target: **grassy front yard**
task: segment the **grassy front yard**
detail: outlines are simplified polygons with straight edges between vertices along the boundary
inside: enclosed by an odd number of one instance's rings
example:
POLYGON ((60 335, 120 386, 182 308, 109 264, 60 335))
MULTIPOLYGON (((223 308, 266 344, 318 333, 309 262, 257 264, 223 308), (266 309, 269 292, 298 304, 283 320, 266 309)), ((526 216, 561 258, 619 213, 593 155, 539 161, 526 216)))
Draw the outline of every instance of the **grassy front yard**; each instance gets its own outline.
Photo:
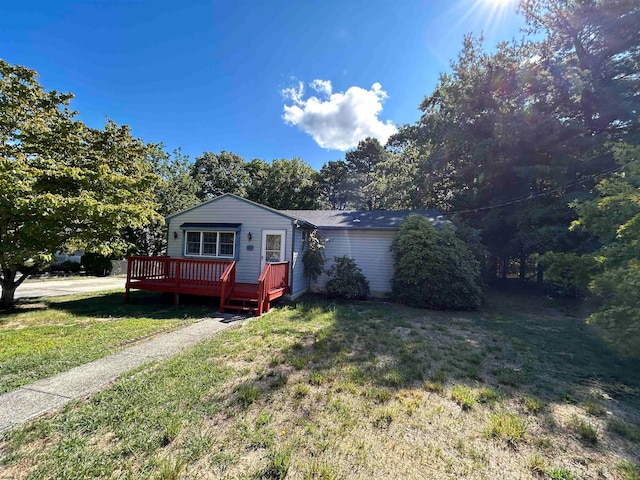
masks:
MULTIPOLYGON (((211 315, 211 308, 176 309, 165 304, 143 303, 123 305, 123 292, 92 294, 19 301, 15 312, 0 315, 0 394, 21 386, 107 355, 134 340, 157 332, 174 329, 204 315, 211 315)), ((136 293, 136 298, 143 300, 145 295, 136 293)))
POLYGON ((640 363, 618 358, 607 349, 571 308, 548 300, 519 296, 494 295, 480 313, 440 313, 375 303, 335 304, 312 298, 245 323, 170 360, 141 367, 86 402, 73 403, 57 415, 8 433, 0 445, 0 478, 265 478, 269 479, 406 478, 588 478, 637 479, 640 475, 640 396, 640 363))

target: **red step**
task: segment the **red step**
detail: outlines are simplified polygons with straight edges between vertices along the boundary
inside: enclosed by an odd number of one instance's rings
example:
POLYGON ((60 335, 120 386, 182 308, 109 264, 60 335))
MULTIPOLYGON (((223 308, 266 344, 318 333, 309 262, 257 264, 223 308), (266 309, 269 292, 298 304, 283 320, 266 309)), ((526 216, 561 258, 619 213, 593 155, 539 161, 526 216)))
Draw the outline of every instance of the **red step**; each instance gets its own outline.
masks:
POLYGON ((257 302, 258 304, 258 300, 257 296, 253 297, 253 296, 238 295, 234 291, 234 296, 230 297, 224 305, 224 310, 229 309, 239 311, 245 311, 250 312, 257 313, 258 309, 257 302), (252 303, 256 305, 249 305, 252 303), (233 303, 238 302, 240 303, 233 303))

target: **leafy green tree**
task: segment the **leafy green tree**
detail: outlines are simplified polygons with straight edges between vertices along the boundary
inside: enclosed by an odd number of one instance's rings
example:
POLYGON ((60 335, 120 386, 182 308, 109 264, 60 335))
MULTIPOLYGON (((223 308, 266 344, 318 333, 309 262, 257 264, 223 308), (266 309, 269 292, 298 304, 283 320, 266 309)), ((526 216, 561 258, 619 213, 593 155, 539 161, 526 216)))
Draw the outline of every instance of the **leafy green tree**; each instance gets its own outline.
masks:
POLYGON ((350 195, 350 201, 356 209, 362 209, 373 210, 382 208, 382 196, 375 182, 377 166, 387 159, 388 153, 376 138, 367 137, 366 139, 359 142, 357 148, 346 153, 345 160, 348 169, 349 179, 348 183, 350 195))
POLYGON ((263 204, 267 201, 265 186, 270 170, 270 164, 261 159, 253 159, 244 166, 249 176, 249 184, 247 187, 247 198, 252 201, 263 204))
POLYGON ((403 222, 391 248, 394 260, 394 274, 392 278, 392 295, 398 301, 412 306, 441 309, 475 309, 481 304, 482 296, 479 265, 473 253, 462 240, 456 237, 453 229, 447 228, 437 231, 425 217, 413 215, 403 222))
MULTIPOLYGON (((163 218, 196 205, 201 202, 197 196, 198 186, 194 178, 190 175, 191 167, 188 156, 182 154, 180 149, 175 150, 172 157, 163 150, 161 145, 150 147, 148 158, 153 171, 161 180, 154 189, 154 198, 158 205, 157 210, 163 218)), ((157 220, 137 229, 127 229, 128 237, 136 248, 136 253, 144 255, 161 255, 166 252, 167 236, 167 230, 164 221, 157 220)))
POLYGON ((299 158, 273 160, 266 175, 258 185, 252 185, 252 200, 276 209, 316 209, 322 205, 318 172, 299 158))
POLYGON ((244 197, 246 197, 247 192, 247 188, 250 178, 246 168, 246 163, 244 159, 238 155, 230 152, 223 151, 218 154, 210 152, 205 152, 200 156, 196 158, 192 168, 191 174, 200 187, 197 193, 199 199, 203 201, 216 197, 225 193, 229 193, 244 197))
POLYGON ((336 161, 330 161, 323 165, 319 173, 319 179, 322 192, 328 207, 334 210, 345 209, 349 195, 348 184, 349 175, 347 163, 341 159, 336 161))
POLYGON ((104 254, 126 251, 129 246, 121 234, 125 227, 140 227, 158 218, 153 199, 153 190, 158 178, 152 173, 146 158, 149 147, 140 140, 132 137, 129 128, 109 121, 103 130, 89 128, 74 118, 75 114, 67 108, 73 95, 44 90, 37 80, 35 71, 0 60, 0 265, 2 294, 0 308, 7 309, 14 305, 15 290, 31 272, 51 262, 56 251, 72 251, 82 248, 104 254))
POLYGON ((463 49, 450 74, 443 74, 434 92, 421 105, 423 115, 415 126, 399 132, 414 142, 422 155, 418 169, 419 175, 427 175, 438 205, 450 211, 459 211, 474 227, 483 229, 483 238, 492 255, 504 259, 517 258, 521 267, 519 276, 525 277, 525 265, 530 255, 554 248, 579 251, 590 238, 566 230, 565 226, 576 217, 568 205, 571 201, 587 197, 594 182, 591 177, 612 167, 613 159, 603 147, 603 139, 591 134, 583 120, 575 115, 558 114, 571 108, 564 85, 558 83, 550 62, 553 57, 546 44, 533 42, 500 44, 492 55, 484 52, 481 40, 466 37, 463 49))
POLYGON ((557 113, 567 122, 578 120, 591 135, 604 135, 609 141, 630 134, 636 135, 640 126, 638 117, 640 82, 637 72, 640 59, 640 11, 637 0, 584 0, 578 1, 556 0, 526 0, 521 3, 521 9, 531 33, 546 34, 541 43, 541 59, 546 64, 545 69, 558 93, 553 101, 559 109, 557 113))
POLYGON ((546 280, 553 285, 555 290, 554 294, 560 294, 561 296, 578 297, 587 292, 590 284, 594 277, 601 269, 599 264, 593 255, 579 255, 575 253, 563 253, 550 251, 540 257, 540 263, 545 266, 545 272, 546 280))
POLYGON ((640 350, 640 263, 640 146, 620 144, 615 147, 615 156, 622 168, 619 172, 599 183, 597 187, 598 197, 590 201, 577 202, 573 205, 579 217, 571 227, 575 229, 584 229, 598 236, 603 245, 596 255, 604 271, 595 277, 592 284, 592 289, 602 303, 600 310, 591 316, 590 320, 602 326, 611 340, 629 353, 637 355, 640 350))
POLYGON ((413 149, 405 149, 397 152, 388 151, 381 162, 377 164, 369 191, 375 192, 373 196, 379 200, 376 208, 388 210, 414 209, 423 207, 422 201, 421 183, 414 181, 418 175, 418 157, 413 149))
POLYGON ((407 161, 405 166, 400 165, 405 171, 405 175, 400 174, 401 187, 393 189, 394 185, 391 185, 392 194, 400 195, 403 203, 409 202, 411 208, 437 208, 441 210, 451 209, 451 192, 456 191, 454 172, 447 169, 447 164, 437 165, 433 162, 435 148, 432 140, 435 134, 417 124, 415 125, 402 125, 397 133, 390 137, 386 148, 397 158, 391 161, 407 161))

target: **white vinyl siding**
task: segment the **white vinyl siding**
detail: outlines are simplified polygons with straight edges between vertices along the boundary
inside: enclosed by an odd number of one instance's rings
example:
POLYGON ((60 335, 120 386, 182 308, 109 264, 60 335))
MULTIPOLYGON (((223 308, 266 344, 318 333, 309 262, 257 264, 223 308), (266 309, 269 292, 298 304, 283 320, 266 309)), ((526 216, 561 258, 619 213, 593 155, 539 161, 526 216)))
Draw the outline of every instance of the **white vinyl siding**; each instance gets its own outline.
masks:
MULTIPOLYGON (((286 231, 285 242, 285 260, 291 261, 292 220, 263 208, 233 197, 223 197, 187 211, 168 219, 168 227, 169 231, 167 255, 171 257, 185 257, 183 232, 180 227, 183 223, 240 223, 239 240, 239 249, 236 253, 237 260, 236 273, 236 281, 243 283, 257 283, 260 272, 262 230, 281 229, 286 231), (250 232, 253 239, 247 239, 250 232), (178 234, 174 240, 174 232, 178 234)), ((218 247, 222 253, 233 247, 224 237, 218 247)))
POLYGON ((303 248, 305 246, 303 242, 303 234, 304 230, 300 228, 296 228, 294 231, 294 250, 291 274, 292 278, 291 282, 292 288, 291 296, 294 298, 306 292, 308 288, 308 282, 304 275, 304 267, 302 262, 303 248))
MULTIPOLYGON (((334 257, 346 256, 354 259, 369 282, 372 296, 382 296, 391 290, 390 280, 393 274, 393 261, 390 247, 397 232, 386 230, 343 230, 321 229, 319 236, 324 241, 325 247, 324 252, 326 260, 325 271, 334 263, 334 257)), ((322 290, 329 278, 325 272, 319 278, 317 283, 312 283, 312 290, 322 290)))

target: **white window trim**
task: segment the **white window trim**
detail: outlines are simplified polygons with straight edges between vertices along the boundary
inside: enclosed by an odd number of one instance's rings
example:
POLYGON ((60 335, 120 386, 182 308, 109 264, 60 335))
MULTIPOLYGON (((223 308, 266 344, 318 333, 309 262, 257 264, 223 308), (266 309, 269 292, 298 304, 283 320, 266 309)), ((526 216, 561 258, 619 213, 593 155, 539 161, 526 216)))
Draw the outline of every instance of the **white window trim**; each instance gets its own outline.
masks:
POLYGON ((266 235, 281 235, 281 246, 280 251, 281 261, 286 261, 286 230, 272 230, 262 230, 261 261, 261 271, 267 262, 266 261, 266 235))
POLYGON ((225 259, 234 259, 236 252, 236 239, 237 232, 225 230, 184 230, 184 237, 183 256, 187 257, 225 259), (232 244, 233 250, 231 255, 219 255, 203 254, 204 243, 203 240, 204 233, 216 233, 216 253, 220 252, 220 234, 223 233, 233 234, 233 240, 232 244), (197 254, 187 252, 188 246, 188 238, 190 233, 199 233, 199 253, 197 254))

